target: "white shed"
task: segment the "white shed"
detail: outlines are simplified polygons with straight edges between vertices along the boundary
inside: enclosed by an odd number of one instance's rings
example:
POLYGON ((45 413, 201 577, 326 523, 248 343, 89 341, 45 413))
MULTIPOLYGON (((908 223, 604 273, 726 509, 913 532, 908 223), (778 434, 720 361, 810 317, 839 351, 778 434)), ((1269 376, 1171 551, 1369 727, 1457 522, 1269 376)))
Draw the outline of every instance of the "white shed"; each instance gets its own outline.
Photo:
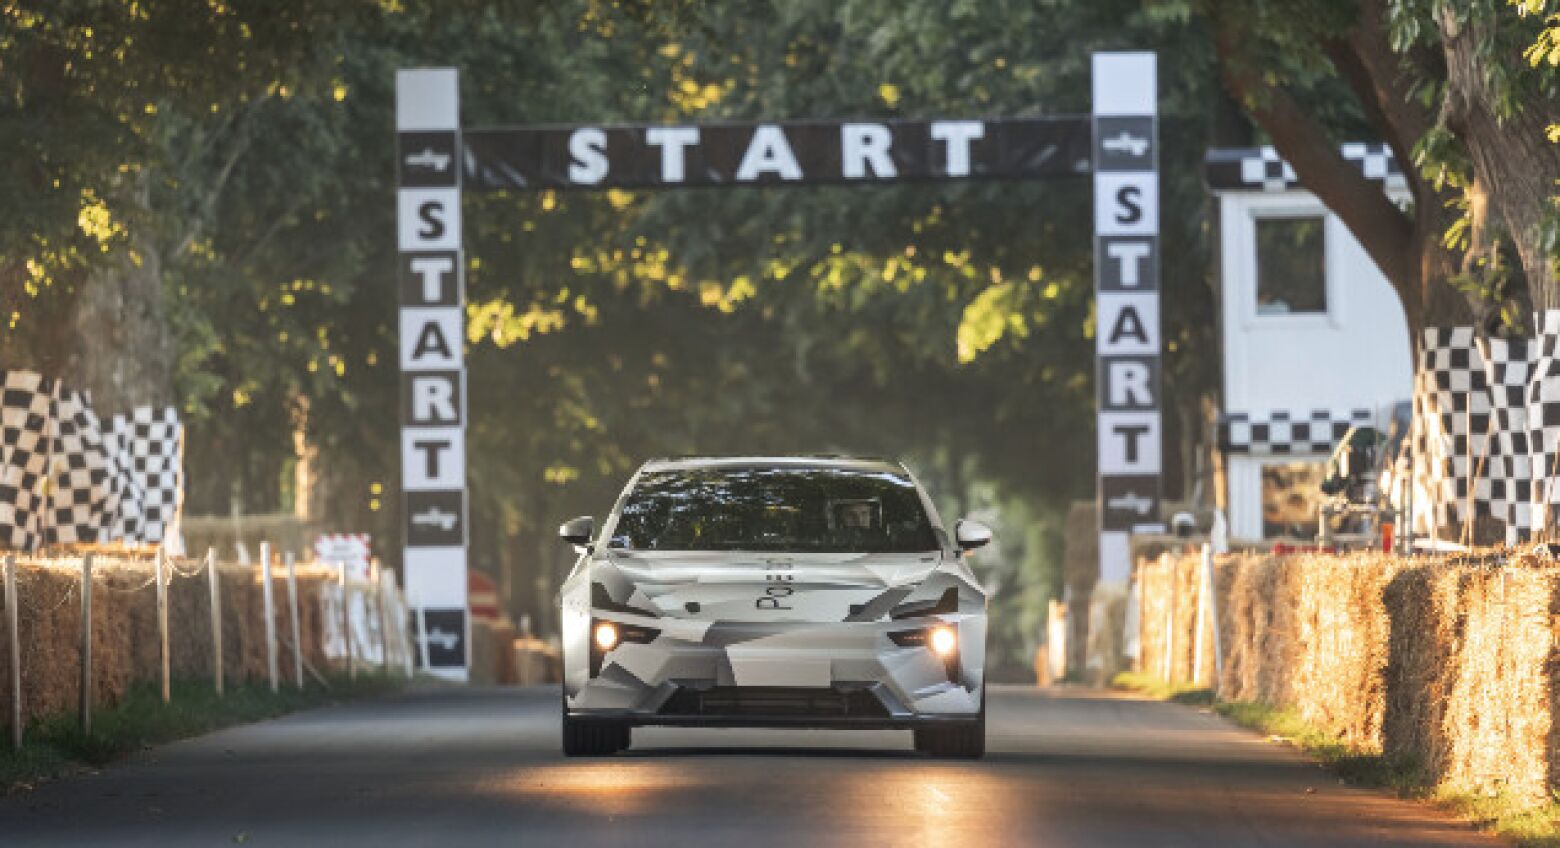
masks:
MULTIPOLYGON (((1374 423, 1384 428, 1392 406, 1409 401, 1412 387, 1411 348, 1399 298, 1344 224, 1296 181, 1292 169, 1270 148, 1210 150, 1206 162, 1207 181, 1217 200, 1223 388, 1218 440, 1225 468, 1225 498, 1232 536, 1240 539, 1313 536, 1322 467, 1334 443, 1352 423, 1374 423)), ((1381 145, 1349 144, 1341 151, 1369 177, 1381 180, 1388 194, 1406 199, 1406 187, 1389 150, 1381 145)))

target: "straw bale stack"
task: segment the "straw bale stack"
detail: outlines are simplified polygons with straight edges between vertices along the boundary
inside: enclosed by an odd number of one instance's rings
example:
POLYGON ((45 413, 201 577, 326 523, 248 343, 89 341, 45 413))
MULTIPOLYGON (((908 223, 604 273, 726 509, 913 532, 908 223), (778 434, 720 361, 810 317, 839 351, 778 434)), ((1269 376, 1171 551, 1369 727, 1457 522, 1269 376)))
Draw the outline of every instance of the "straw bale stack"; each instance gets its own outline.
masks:
MULTIPOLYGON (((79 695, 80 657, 80 559, 27 559, 18 561, 19 628, 24 714, 27 720, 76 710, 79 695)), ((96 704, 111 704, 119 701, 133 684, 160 679, 160 654, 155 585, 151 559, 100 555, 95 560, 93 575, 93 696, 96 704)), ((228 680, 265 680, 267 676, 262 584, 258 568, 223 564, 218 566, 223 612, 224 671, 228 680)), ((209 679, 213 674, 212 638, 208 579, 199 562, 179 561, 169 587, 170 661, 173 677, 209 679)), ((336 581, 333 569, 298 567, 300 627, 305 659, 320 671, 330 667, 323 649, 322 589, 336 581)), ((288 646, 291 630, 284 568, 273 570, 281 679, 290 681, 294 662, 288 646)), ((0 724, 9 719, 11 708, 8 632, 0 627, 0 724)))
MULTIPOLYGON (((1499 561, 1408 560, 1380 554, 1223 556, 1216 564, 1216 605, 1225 661, 1217 689, 1224 700, 1259 702, 1293 709, 1309 722, 1332 731, 1357 748, 1421 768, 1431 784, 1459 791, 1499 791, 1541 802, 1560 786, 1560 653, 1560 564, 1525 552, 1499 561)), ((1194 556, 1142 562, 1137 573, 1142 597, 1140 671, 1189 683, 1200 567, 1194 556), (1167 640, 1174 648, 1167 676, 1164 653, 1167 640)))

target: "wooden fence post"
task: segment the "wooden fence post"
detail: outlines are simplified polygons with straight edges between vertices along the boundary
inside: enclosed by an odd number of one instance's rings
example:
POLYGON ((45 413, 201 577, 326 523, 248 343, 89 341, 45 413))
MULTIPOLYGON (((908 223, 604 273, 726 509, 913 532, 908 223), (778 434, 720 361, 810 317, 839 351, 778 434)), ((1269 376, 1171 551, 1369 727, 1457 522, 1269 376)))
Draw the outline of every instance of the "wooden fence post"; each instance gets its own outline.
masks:
POLYGON ((304 685, 304 674, 301 638, 300 612, 296 571, 296 558, 294 553, 290 551, 285 554, 285 561, 287 572, 287 582, 290 610, 291 640, 294 659, 296 685, 300 690, 304 685))
POLYGON ((271 552, 270 543, 262 541, 260 545, 261 570, 263 595, 263 612, 267 651, 268 676, 271 692, 279 691, 279 678, 274 606, 274 591, 272 583, 271 552))
POLYGON ((370 583, 374 591, 371 593, 378 619, 381 660, 380 666, 382 672, 387 672, 391 663, 388 619, 385 601, 385 594, 381 568, 378 559, 371 561, 371 572, 370 583))
POLYGON ((12 704, 12 734, 13 748, 22 748, 24 723, 21 679, 19 633, 19 601, 17 589, 17 563, 14 555, 8 555, 4 562, 4 573, 5 609, 9 639, 12 704))
POLYGON ((163 549, 159 547, 154 559, 155 577, 154 581, 157 589, 157 606, 161 667, 161 696, 164 704, 171 702, 171 674, 169 620, 169 582, 166 569, 167 561, 163 549))
POLYGON ((1194 686, 1202 683, 1204 668, 1205 640, 1204 633, 1206 625, 1208 600, 1205 580, 1198 579, 1195 584, 1197 602, 1194 627, 1194 655, 1191 681, 1194 686))
POLYGON ((429 644, 425 608, 420 605, 414 606, 417 620, 417 635, 419 655, 421 666, 424 670, 430 669, 429 644))
POLYGON ((342 628, 348 663, 349 679, 356 680, 356 661, 351 624, 347 572, 347 564, 341 561, 338 565, 338 583, 340 592, 342 628))
POLYGON ((220 698, 224 693, 224 664, 220 581, 218 572, 215 548, 209 548, 206 556, 209 590, 213 652, 214 689, 220 698))
POLYGON ((1175 642, 1175 624, 1177 576, 1173 563, 1167 554, 1162 554, 1159 561, 1161 565, 1166 567, 1167 574, 1166 605, 1164 633, 1165 642, 1163 655, 1162 672, 1163 680, 1167 683, 1173 682, 1173 662, 1175 642))
POLYGON ((93 698, 92 625, 93 553, 86 553, 83 558, 81 572, 81 606, 79 714, 82 733, 86 735, 91 733, 93 698))
POLYGON ((381 577, 386 585, 391 607, 390 618, 395 623, 398 652, 405 677, 409 679, 415 676, 415 663, 409 612, 404 595, 398 587, 394 571, 381 571, 381 577))

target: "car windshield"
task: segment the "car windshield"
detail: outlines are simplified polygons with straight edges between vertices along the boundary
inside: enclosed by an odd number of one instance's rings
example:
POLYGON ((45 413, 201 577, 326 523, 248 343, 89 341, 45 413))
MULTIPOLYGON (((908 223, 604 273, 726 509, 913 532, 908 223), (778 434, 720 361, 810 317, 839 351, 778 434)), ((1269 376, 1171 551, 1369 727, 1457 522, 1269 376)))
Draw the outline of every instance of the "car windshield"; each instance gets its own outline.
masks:
POLYGON ((608 547, 630 550, 737 550, 880 553, 933 551, 939 545, 914 483, 903 473, 863 469, 742 467, 643 473, 625 501, 608 547))

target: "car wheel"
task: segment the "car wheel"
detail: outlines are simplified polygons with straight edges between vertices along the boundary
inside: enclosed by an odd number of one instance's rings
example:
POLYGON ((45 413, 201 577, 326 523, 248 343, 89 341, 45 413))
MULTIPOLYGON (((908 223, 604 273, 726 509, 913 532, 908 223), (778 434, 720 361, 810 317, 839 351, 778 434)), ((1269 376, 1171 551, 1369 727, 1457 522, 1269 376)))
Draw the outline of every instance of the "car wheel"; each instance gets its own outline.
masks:
POLYGON ((983 717, 972 721, 949 722, 942 726, 914 729, 914 742, 916 750, 935 757, 974 759, 982 757, 985 749, 985 723, 983 717))
POLYGON ((985 751, 985 692, 983 688, 980 710, 976 719, 968 721, 948 722, 925 728, 917 728, 913 730, 915 750, 935 757, 974 759, 982 757, 985 751))
POLYGON ((631 745, 631 728, 626 722, 572 717, 565 711, 562 717, 562 745, 564 756, 605 756, 629 749, 631 745))

